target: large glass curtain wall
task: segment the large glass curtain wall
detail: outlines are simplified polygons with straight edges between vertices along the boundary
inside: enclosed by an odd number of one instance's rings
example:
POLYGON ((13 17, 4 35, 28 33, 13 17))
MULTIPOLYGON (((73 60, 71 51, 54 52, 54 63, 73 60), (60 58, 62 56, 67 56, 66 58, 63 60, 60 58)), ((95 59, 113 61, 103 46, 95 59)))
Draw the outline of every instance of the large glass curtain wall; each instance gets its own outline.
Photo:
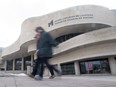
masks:
POLYGON ((74 37, 83 33, 72 33, 70 34, 64 35, 57 38, 56 39, 57 42, 61 43, 74 37))
POLYGON ((13 59, 11 60, 7 60, 6 63, 7 61, 6 70, 10 71, 8 70, 13 70, 13 59))
POLYGON ((15 60, 15 70, 21 70, 22 63, 22 59, 20 58, 16 59, 15 60))
POLYGON ((28 56, 24 58, 24 70, 27 70, 27 66, 31 66, 31 56, 28 56))
POLYGON ((63 76, 64 75, 74 75, 75 74, 74 63, 75 62, 70 62, 72 63, 67 63, 61 64, 61 68, 63 76))
POLYGON ((101 74, 110 73, 110 69, 108 59, 95 59, 97 60, 93 60, 81 61, 79 62, 80 68, 80 73, 83 74, 101 74))

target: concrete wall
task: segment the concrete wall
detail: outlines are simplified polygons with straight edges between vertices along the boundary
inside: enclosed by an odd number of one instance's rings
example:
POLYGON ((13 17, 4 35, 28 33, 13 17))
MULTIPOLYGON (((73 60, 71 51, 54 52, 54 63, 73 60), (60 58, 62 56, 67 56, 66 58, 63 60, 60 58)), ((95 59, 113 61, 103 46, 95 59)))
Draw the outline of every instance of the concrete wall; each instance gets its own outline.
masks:
MULTIPOLYGON (((41 26, 51 33, 54 37, 57 37, 63 34, 66 29, 67 29, 67 32, 70 32, 72 28, 73 29, 77 31, 82 29, 84 32, 84 30, 86 31, 87 26, 89 30, 89 28, 95 29, 96 26, 100 24, 110 26, 115 26, 116 24, 116 20, 114 20, 116 17, 109 9, 104 7, 91 5, 86 5, 84 6, 79 6, 66 9, 49 14, 43 16, 37 17, 33 17, 25 20, 22 25, 21 32, 19 39, 12 45, 4 49, 2 53, 2 58, 6 58, 6 59, 10 57, 10 58, 14 58, 18 56, 24 56, 28 55, 29 49, 28 51, 28 47, 30 50, 30 45, 34 43, 34 39, 33 36, 35 35, 35 31, 34 30, 37 26, 41 26), (82 24, 86 25, 86 27, 82 27, 84 26, 82 24), (51 23, 51 26, 48 25, 51 23), (89 25, 86 24, 90 23, 89 24, 89 25), (68 27, 69 27, 71 28, 67 28, 68 27), (53 20, 53 24, 52 22, 53 20), (57 31, 57 35, 56 33, 57 31), (72 26, 73 25, 75 26, 72 26)), ((102 27, 98 27, 99 30, 102 27)))
POLYGON ((62 10, 49 14, 38 17, 34 17, 26 19, 22 24, 21 31, 21 33, 18 40, 15 43, 8 47, 3 50, 1 54, 1 58, 4 60, 15 58, 21 58, 29 55, 33 55, 36 49, 36 42, 33 37, 34 37, 35 33, 34 29, 38 26, 42 26, 47 31, 51 33, 51 36, 52 34, 54 38, 67 34, 74 33, 84 33, 80 35, 79 35, 60 44, 58 48, 54 48, 54 58, 50 59, 53 64, 56 64, 64 62, 76 61, 81 59, 85 59, 94 57, 105 56, 109 56, 116 55, 116 26, 116 15, 111 11, 107 8, 101 6, 89 5, 84 5, 82 6, 78 6, 62 10))

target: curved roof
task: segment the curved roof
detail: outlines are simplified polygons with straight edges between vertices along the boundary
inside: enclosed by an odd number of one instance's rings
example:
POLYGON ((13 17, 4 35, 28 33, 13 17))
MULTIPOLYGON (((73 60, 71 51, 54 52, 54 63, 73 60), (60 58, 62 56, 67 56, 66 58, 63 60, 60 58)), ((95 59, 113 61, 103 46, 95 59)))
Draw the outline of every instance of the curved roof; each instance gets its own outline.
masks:
MULTIPOLYGON (((35 41, 33 37, 34 37, 35 33, 34 29, 38 26, 42 26, 47 31, 51 33, 54 37, 58 37, 64 34, 66 34, 72 32, 84 32, 96 30, 104 28, 110 28, 114 26, 116 26, 116 15, 111 11, 107 8, 101 6, 91 5, 85 5, 81 6, 78 6, 66 9, 65 9, 52 13, 42 16, 38 17, 34 17, 26 19, 22 24, 20 37, 19 38, 15 43, 8 47, 3 50, 2 53, 1 57, 4 59, 11 58, 23 57, 28 55, 30 52, 35 50, 35 41)), ((86 34, 85 32, 85 36, 83 33, 83 38, 85 38, 86 34)))

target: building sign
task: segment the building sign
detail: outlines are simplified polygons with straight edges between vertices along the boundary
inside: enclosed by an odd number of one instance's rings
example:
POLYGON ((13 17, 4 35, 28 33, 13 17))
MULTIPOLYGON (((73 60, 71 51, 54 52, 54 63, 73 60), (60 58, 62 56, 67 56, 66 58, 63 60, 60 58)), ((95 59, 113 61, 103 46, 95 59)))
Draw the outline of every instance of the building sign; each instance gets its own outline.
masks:
POLYGON ((80 15, 75 15, 62 18, 56 20, 52 20, 48 23, 48 27, 50 27, 54 25, 55 25, 66 22, 70 21, 79 20, 85 19, 89 19, 93 18, 93 14, 82 14, 80 15))

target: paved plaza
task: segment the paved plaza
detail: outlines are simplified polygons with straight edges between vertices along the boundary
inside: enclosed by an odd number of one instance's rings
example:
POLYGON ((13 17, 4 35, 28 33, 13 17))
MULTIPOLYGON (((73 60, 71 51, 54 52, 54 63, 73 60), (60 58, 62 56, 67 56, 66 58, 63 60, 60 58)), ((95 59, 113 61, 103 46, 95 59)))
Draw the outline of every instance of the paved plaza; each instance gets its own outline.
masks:
POLYGON ((0 77, 0 87, 116 87, 116 76, 67 76, 57 77, 53 79, 48 79, 48 77, 43 77, 45 78, 41 81, 37 81, 31 78, 24 74, 1 74, 0 77))

